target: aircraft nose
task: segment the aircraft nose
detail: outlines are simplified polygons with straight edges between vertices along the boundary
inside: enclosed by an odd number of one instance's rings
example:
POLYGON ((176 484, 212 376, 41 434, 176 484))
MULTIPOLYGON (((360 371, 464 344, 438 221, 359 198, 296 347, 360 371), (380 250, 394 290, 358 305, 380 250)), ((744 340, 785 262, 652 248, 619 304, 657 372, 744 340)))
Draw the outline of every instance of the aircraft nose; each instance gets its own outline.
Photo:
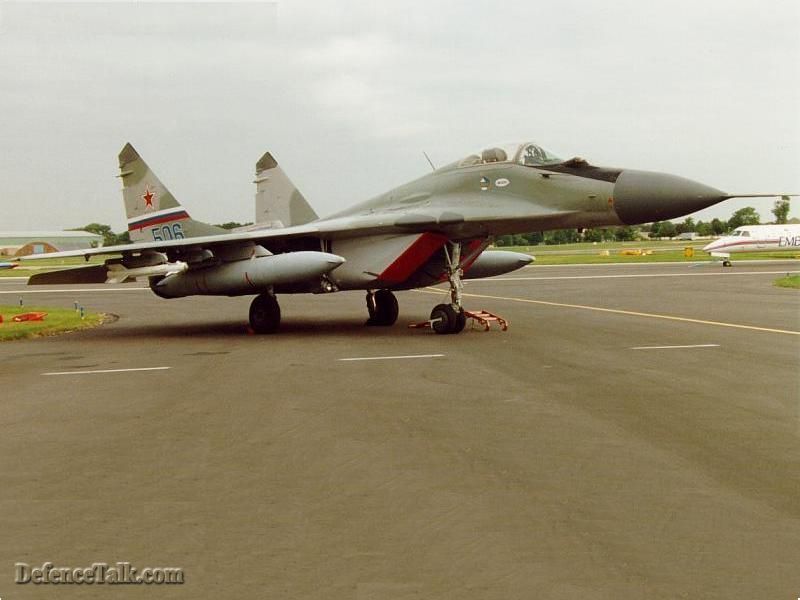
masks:
POLYGON ((642 223, 666 220, 692 213, 729 198, 724 192, 704 184, 680 177, 662 173, 633 170, 623 170, 619 176, 614 186, 614 204, 616 212, 622 222, 629 225, 642 223))

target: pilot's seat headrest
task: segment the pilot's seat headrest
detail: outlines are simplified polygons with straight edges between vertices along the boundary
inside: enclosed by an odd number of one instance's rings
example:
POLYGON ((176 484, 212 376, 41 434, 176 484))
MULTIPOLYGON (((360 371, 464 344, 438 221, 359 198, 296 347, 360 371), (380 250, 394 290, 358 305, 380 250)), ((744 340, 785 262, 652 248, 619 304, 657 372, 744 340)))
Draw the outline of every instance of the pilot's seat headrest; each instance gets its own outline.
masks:
POLYGON ((481 157, 483 162, 489 163, 490 162, 502 162, 507 160, 507 153, 501 148, 490 148, 482 151, 481 157))

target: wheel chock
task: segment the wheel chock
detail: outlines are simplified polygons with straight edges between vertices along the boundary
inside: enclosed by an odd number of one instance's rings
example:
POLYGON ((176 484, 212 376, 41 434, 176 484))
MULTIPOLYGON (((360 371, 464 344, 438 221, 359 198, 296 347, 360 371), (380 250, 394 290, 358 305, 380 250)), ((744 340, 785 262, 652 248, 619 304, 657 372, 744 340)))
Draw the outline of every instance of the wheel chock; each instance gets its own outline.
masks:
MULTIPOLYGON (((496 322, 502 331, 507 331, 508 327, 508 321, 497 315, 484 310, 476 311, 472 311, 464 310, 465 317, 469 318, 483 327, 485 331, 489 331, 491 327, 490 323, 496 322)), ((428 329, 432 328, 432 320, 417 322, 408 324, 408 328, 415 329, 428 329)))
POLYGON ((496 322, 502 331, 507 331, 508 327, 508 323, 507 320, 495 314, 483 310, 475 312, 474 311, 464 311, 465 316, 484 327, 484 331, 489 331, 491 327, 491 322, 496 322))

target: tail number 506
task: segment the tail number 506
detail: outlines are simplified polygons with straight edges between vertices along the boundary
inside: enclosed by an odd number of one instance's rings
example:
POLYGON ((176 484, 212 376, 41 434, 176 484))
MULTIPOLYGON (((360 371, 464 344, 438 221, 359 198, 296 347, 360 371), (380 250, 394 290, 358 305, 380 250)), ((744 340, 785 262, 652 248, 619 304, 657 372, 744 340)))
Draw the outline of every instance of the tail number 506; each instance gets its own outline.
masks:
POLYGON ((175 223, 173 224, 167 224, 160 226, 151 228, 151 231, 154 241, 166 241, 180 239, 184 239, 184 235, 181 223, 175 223))

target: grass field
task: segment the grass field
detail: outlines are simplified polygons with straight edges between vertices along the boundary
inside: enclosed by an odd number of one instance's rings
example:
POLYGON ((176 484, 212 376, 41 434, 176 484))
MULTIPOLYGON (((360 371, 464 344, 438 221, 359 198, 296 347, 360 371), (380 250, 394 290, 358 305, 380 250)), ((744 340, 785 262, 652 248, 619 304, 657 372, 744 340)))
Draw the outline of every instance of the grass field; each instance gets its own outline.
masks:
POLYGON ((21 308, 17 306, 6 306, 0 305, 0 314, 4 320, 0 325, 0 342, 10 340, 52 335, 94 327, 102 323, 105 315, 97 313, 85 313, 82 320, 79 312, 72 309, 30 306, 25 306, 21 308), (11 320, 16 315, 30 312, 44 312, 48 313, 43 321, 27 321, 18 323, 11 320))
POLYGON ((800 275, 788 275, 784 277, 778 279, 773 283, 777 286, 787 288, 800 289, 800 275))

